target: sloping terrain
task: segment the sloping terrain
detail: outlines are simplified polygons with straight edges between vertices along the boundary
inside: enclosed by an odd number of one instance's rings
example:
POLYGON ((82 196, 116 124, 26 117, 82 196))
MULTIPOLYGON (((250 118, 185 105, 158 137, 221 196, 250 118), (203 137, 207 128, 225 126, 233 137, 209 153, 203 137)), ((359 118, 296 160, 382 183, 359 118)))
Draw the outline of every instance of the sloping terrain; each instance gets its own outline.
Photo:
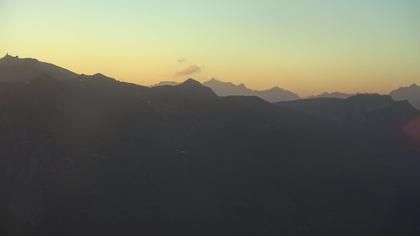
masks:
POLYGON ((418 117, 418 112, 406 103, 394 102, 387 97, 362 96, 341 100, 324 100, 320 103, 305 101, 282 104, 272 104, 256 97, 218 97, 213 91, 190 79, 181 85, 150 88, 120 82, 99 74, 94 76, 78 76, 65 80, 49 75, 24 82, 0 82, 0 189, 0 232, 5 235, 342 235, 418 235, 420 215, 420 147, 400 130, 418 117))

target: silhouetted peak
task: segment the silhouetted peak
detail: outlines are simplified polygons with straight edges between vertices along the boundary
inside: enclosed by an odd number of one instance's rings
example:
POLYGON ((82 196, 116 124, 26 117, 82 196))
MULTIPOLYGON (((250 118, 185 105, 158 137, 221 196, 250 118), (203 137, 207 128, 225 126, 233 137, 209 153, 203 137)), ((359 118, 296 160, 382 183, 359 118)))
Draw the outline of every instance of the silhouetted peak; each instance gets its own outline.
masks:
POLYGON ((204 86, 199 82, 193 79, 189 79, 184 82, 176 86, 167 86, 155 87, 155 89, 159 89, 161 91, 165 91, 174 92, 179 94, 183 97, 188 97, 188 99, 200 99, 213 97, 217 97, 217 95, 209 88, 205 86, 204 86))
POLYGON ((396 93, 407 90, 415 90, 420 89, 420 86, 415 83, 414 83, 409 86, 405 87, 401 87, 391 92, 391 96, 394 93, 396 93))
POLYGON ((187 79, 186 81, 179 85, 179 86, 186 87, 202 87, 202 84, 199 82, 193 79, 187 79))
POLYGON ((234 84, 230 82, 226 82, 213 78, 212 79, 206 82, 204 82, 204 85, 213 86, 229 86, 242 87, 242 85, 245 89, 247 87, 243 84, 241 84, 237 86, 234 84))
POLYGON ((158 83, 150 86, 150 87, 154 87, 167 86, 175 86, 179 84, 178 82, 174 81, 162 81, 158 83))
POLYGON ((0 60, 2 62, 11 63, 20 61, 21 60, 18 56, 14 56, 7 54, 2 58, 0 60))
POLYGON ((400 101, 406 100, 408 101, 414 106, 418 109, 420 110, 420 86, 416 84, 413 83, 413 84, 407 87, 402 87, 393 91, 390 93, 393 99, 400 101))
POLYGON ((13 56, 9 54, 7 54, 2 58, 1 57, 0 61, 7 62, 11 62, 16 63, 20 62, 27 63, 39 63, 39 60, 32 58, 21 58, 18 56, 13 56))
POLYGON ((247 88, 244 83, 242 83, 237 86, 244 89, 246 89, 247 88))
POLYGON ((299 99, 298 95, 290 91, 277 87, 272 88, 268 90, 264 90, 262 91, 249 89, 246 85, 242 83, 237 85, 233 84, 234 83, 228 82, 220 81, 216 79, 212 79, 204 83, 204 85, 210 88, 215 91, 217 95, 222 96, 256 96, 270 102, 286 101, 299 99))
POLYGON ((286 91, 286 90, 281 88, 277 86, 275 87, 274 87, 270 89, 269 89, 265 91, 270 91, 274 92, 279 91, 286 91))
POLYGON ((7 53, 2 59, 4 60, 17 59, 20 57, 16 56, 15 57, 10 55, 7 53))
POLYGON ((111 78, 101 73, 97 73, 92 76, 93 78, 102 79, 111 79, 111 78))
POLYGON ((39 61, 39 60, 31 58, 20 58, 16 56, 12 56, 8 54, 0 59, 0 82, 29 82, 32 80, 42 77, 47 77, 52 79, 63 80, 71 79, 77 76, 76 74, 70 71, 52 64, 39 61))
POLYGON ((95 73, 97 74, 91 75, 81 74, 79 77, 79 79, 92 80, 99 80, 97 81, 101 80, 110 81, 114 81, 116 80, 112 78, 100 73, 95 73))
POLYGON ((216 79, 217 78, 213 78, 208 81, 204 83, 217 83, 222 82, 216 79))

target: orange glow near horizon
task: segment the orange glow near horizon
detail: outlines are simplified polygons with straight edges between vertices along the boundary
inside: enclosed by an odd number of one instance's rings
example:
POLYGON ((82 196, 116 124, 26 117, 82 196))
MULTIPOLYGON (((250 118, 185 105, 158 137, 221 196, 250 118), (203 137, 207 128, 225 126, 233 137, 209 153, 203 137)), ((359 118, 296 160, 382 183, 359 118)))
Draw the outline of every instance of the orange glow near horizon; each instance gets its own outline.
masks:
POLYGON ((326 0, 308 0, 286 1, 269 0, 195 1, 189 0, 160 2, 149 0, 135 2, 126 0, 114 1, 102 1, 2 0, 0 4, 0 53, 35 58, 84 74, 102 73, 119 80, 145 85, 155 84, 161 81, 181 81, 191 77, 201 82, 214 78, 236 84, 244 83, 250 88, 260 90, 278 86, 295 92, 302 96, 314 95, 325 92, 343 92, 347 93, 368 92, 385 94, 396 88, 420 82, 420 2, 411 0, 391 1, 367 0, 340 1, 326 0), (199 66, 198 71, 180 76, 177 72, 199 66))

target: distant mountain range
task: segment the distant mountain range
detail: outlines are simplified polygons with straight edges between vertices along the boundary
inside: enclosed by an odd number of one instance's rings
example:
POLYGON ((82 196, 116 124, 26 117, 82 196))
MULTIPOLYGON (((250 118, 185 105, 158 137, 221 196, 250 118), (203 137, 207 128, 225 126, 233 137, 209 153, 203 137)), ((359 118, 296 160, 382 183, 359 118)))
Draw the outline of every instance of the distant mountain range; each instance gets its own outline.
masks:
MULTIPOLYGON (((41 62, 35 59, 14 57, 14 56, 7 55, 0 60, 0 82, 8 82, 25 81, 48 76, 65 80, 74 78, 86 75, 79 75, 66 69, 53 65, 53 64, 41 62)), ((220 81, 215 79, 208 80, 202 84, 210 88, 219 96, 257 96, 269 102, 291 101, 300 99, 300 96, 293 92, 278 87, 274 87, 270 89, 261 91, 249 89, 243 84, 236 85, 232 83, 220 81)), ((420 87, 414 84, 408 87, 403 87, 393 91, 389 94, 396 100, 407 100, 414 106, 420 110, 420 87)), ((329 93, 324 93, 310 98, 336 98, 345 99, 354 95, 338 92, 329 93)), ((174 86, 178 84, 178 82, 172 81, 163 81, 151 87, 168 86, 174 86)), ((99 74, 93 76, 103 76, 105 75, 100 74, 99 74)))
POLYGON ((256 96, 261 98, 269 102, 288 101, 292 100, 296 100, 300 98, 297 94, 287 90, 276 87, 266 90, 259 91, 255 90, 252 90, 248 88, 243 84, 236 85, 232 84, 234 83, 224 82, 214 79, 203 83, 203 85, 209 87, 214 91, 220 96, 256 96))
MULTIPOLYGON (((208 80, 202 84, 212 89, 218 96, 256 96, 273 103, 277 102, 288 101, 292 101, 302 99, 297 94, 287 90, 281 88, 275 87, 271 89, 261 91, 253 90, 248 88, 243 84, 236 85, 232 83, 220 81, 215 79, 208 80)), ((391 97, 397 101, 401 101, 406 100, 410 102, 415 107, 420 110, 420 87, 414 84, 409 87, 403 87, 398 89, 391 92, 391 97)), ((326 92, 319 95, 308 97, 309 99, 320 98, 331 98, 346 99, 353 96, 358 94, 351 94, 338 92, 334 92, 330 93, 326 92)), ((178 84, 178 82, 170 81, 163 81, 151 87, 168 86, 174 86, 178 84)))
MULTIPOLYGON (((389 96, 361 94, 344 99, 330 98, 313 98, 271 103, 257 96, 218 96, 216 91, 192 79, 176 85, 148 87, 118 81, 101 74, 80 75, 50 64, 31 59, 21 59, 9 56, 0 60, 0 236, 29 235, 33 236, 54 235, 157 235, 243 236, 270 235, 334 236, 343 234, 352 236, 369 235, 393 236, 398 235, 420 235, 419 223, 420 215, 420 136, 420 112, 406 101, 395 101, 389 96)), ((214 81, 210 84, 225 85, 214 81)))
POLYGON ((336 98, 345 99, 355 95, 356 94, 350 94, 338 92, 334 92, 330 93, 326 92, 324 93, 323 93, 319 95, 311 97, 312 98, 336 98))
POLYGON ((408 101, 414 106, 418 109, 420 110, 420 86, 414 84, 408 87, 403 87, 396 90, 392 91, 390 95, 394 98, 393 99, 400 101, 402 100, 406 100, 408 101))
MULTIPOLYGON (((278 102, 277 105, 283 107, 313 115, 319 118, 344 124, 353 123, 357 123, 361 124, 366 123, 377 124, 382 121, 386 123, 388 118, 393 119, 392 114, 398 114, 402 117, 409 117, 416 112, 412 106, 406 101, 394 101, 390 96, 371 94, 360 94, 343 99, 339 98, 332 98, 324 97, 309 99, 298 100, 289 102, 278 102)), ((387 125, 383 124, 385 126, 390 126, 389 122, 387 125)))
MULTIPOLYGON (((236 85, 232 83, 220 81, 215 79, 211 79, 211 80, 204 82, 203 85, 208 87, 212 89, 218 96, 256 96, 261 98, 269 102, 274 102, 285 101, 296 100, 300 98, 297 94, 287 90, 276 87, 266 90, 259 91, 250 89, 243 84, 236 85)), ((151 87, 162 86, 173 86, 179 83, 172 81, 163 81, 151 87)))

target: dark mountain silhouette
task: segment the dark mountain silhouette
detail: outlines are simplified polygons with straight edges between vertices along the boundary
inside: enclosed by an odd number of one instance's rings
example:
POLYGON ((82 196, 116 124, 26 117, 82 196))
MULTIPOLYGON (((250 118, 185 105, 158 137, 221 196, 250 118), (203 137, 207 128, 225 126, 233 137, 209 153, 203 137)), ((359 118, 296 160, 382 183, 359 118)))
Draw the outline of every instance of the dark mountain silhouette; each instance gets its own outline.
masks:
POLYGON ((48 63, 41 62, 35 59, 28 58, 22 59, 8 55, 0 59, 0 82, 25 82, 41 77, 51 77, 62 80, 70 79, 78 75, 77 74, 65 69, 56 66, 48 63))
POLYGON ((373 95, 360 95, 346 99, 314 99, 273 104, 255 96, 235 96, 219 97, 210 89, 193 80, 189 80, 177 86, 145 87, 117 81, 99 74, 92 76, 77 75, 71 79, 65 79, 56 74, 26 79, 9 73, 7 79, 0 70, 0 92, 0 235, 232 235, 342 235, 419 235, 420 203, 420 152, 418 143, 402 131, 406 127, 417 127, 418 112, 405 102, 394 102, 388 97, 373 95))
POLYGON ((398 101, 405 100, 409 101, 410 103, 418 109, 420 110, 420 86, 418 86, 415 84, 412 85, 408 87, 403 87, 398 89, 391 92, 391 96, 396 100, 398 101))
MULTIPOLYGON (((220 81, 215 79, 212 79, 203 83, 203 85, 210 88, 219 96, 254 96, 259 97, 269 102, 289 101, 299 99, 298 95, 292 92, 276 87, 266 90, 260 91, 248 89, 244 84, 235 85, 234 83, 220 81)), ((163 81, 151 87, 168 86, 174 86, 179 83, 172 81, 163 81)))
POLYGON ((330 93, 326 92, 319 95, 311 97, 314 98, 337 98, 344 99, 348 98, 352 96, 354 96, 355 95, 344 93, 338 92, 334 92, 330 93))
POLYGON ((172 81, 162 81, 156 84, 151 86, 152 87, 167 86, 175 86, 179 84, 178 82, 172 81))
POLYGON ((173 86, 163 86, 153 87, 152 90, 157 91, 172 91, 175 93, 179 93, 180 95, 189 96, 194 98, 203 97, 217 97, 217 95, 209 88, 204 86, 199 82, 192 79, 189 79, 184 82, 180 84, 173 86))
POLYGON ((418 112, 412 105, 405 101, 394 101, 390 96, 374 94, 359 94, 346 99, 332 98, 317 98, 286 102, 279 102, 277 105, 299 111, 332 121, 347 122, 355 122, 362 123, 369 122, 374 123, 383 122, 388 119, 397 119, 396 124, 400 122, 416 115, 418 112))
POLYGON ((256 96, 261 98, 267 101, 272 102, 286 101, 299 99, 298 95, 292 92, 276 87, 266 90, 260 91, 248 89, 244 84, 236 85, 232 83, 227 82, 223 82, 215 79, 212 79, 202 84, 206 86, 210 87, 214 92, 220 96, 256 96))

